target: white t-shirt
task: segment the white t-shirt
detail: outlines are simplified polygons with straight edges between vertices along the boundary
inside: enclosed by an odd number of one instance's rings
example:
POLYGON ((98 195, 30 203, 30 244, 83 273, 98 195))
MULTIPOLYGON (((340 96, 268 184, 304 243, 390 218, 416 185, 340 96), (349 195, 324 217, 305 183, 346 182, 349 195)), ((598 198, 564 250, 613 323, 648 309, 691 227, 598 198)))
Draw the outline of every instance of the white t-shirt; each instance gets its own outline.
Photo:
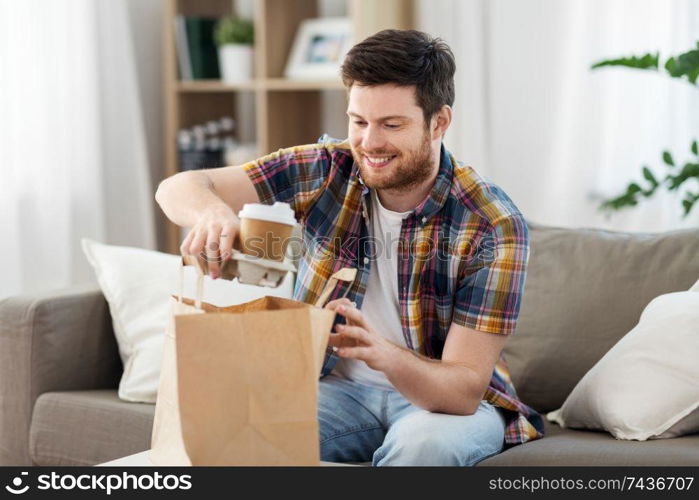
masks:
MULTIPOLYGON (((375 239, 376 258, 371 261, 367 287, 361 310, 367 322, 381 335, 393 343, 403 347, 407 347, 402 331, 400 316, 397 271, 397 248, 403 219, 410 215, 412 211, 400 213, 389 210, 381 205, 376 190, 371 189, 371 221, 368 234, 375 239)), ((357 382, 389 390, 396 390, 383 373, 372 369, 362 360, 340 358, 333 369, 333 373, 357 382)))

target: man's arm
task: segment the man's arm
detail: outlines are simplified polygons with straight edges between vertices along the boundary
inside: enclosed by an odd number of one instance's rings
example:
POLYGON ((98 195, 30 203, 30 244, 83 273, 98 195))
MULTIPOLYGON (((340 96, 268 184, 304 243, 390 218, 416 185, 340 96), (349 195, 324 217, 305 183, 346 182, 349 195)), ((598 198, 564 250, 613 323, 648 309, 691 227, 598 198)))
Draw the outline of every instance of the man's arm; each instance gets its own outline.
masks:
POLYGON ((398 356, 385 373, 387 377, 402 394, 414 404, 430 411, 450 414, 467 415, 475 413, 489 384, 496 364, 507 339, 508 335, 481 332, 452 322, 445 344, 441 361, 432 360, 405 349, 400 349, 410 356, 398 356))
POLYGON ((331 154, 326 144, 310 144, 282 149, 242 165, 181 173, 163 181, 157 190, 156 199, 169 219, 181 226, 192 228, 180 249, 183 254, 200 255, 204 248, 212 277, 219 276, 219 261, 228 257, 240 224, 236 214, 245 203, 267 203, 282 202, 290 204, 298 219, 302 219, 308 207, 312 205, 316 194, 322 191, 331 168, 331 154))
POLYGON ((219 273, 218 259, 229 255, 238 232, 239 221, 236 215, 245 203, 259 203, 259 198, 251 180, 240 165, 220 168, 182 172, 163 180, 156 191, 155 198, 168 218, 177 225, 192 228, 180 247, 181 254, 198 255, 205 249, 212 278, 216 278, 219 273))
POLYGON ((194 227, 204 213, 212 208, 229 209, 237 213, 245 203, 256 203, 260 201, 252 183, 242 166, 230 166, 221 168, 197 170, 182 172, 163 180, 158 187, 154 196, 167 217, 174 223, 183 227, 194 227))
POLYGON ((441 361, 429 359, 391 343, 373 330, 365 321, 360 311, 348 304, 344 304, 336 310, 348 319, 351 325, 336 325, 339 335, 331 336, 331 344, 339 348, 338 356, 363 360, 373 369, 382 371, 399 392, 414 404, 429 411, 459 415, 469 415, 475 413, 488 386, 497 361, 509 335, 481 332, 452 322, 445 344, 441 361))

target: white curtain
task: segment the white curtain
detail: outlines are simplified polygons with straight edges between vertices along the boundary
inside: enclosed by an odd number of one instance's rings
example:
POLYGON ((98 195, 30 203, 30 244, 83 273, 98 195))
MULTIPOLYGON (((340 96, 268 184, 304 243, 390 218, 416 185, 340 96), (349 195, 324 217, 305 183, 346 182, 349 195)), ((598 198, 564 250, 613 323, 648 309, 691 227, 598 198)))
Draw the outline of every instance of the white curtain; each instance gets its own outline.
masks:
POLYGON ((589 69, 591 64, 602 59, 660 51, 662 64, 668 57, 694 48, 699 37, 699 0, 417 0, 418 28, 447 40, 457 58, 455 120, 445 144, 459 157, 506 190, 530 221, 570 227, 591 227, 635 231, 659 231, 699 225, 699 206, 686 218, 682 218, 681 196, 663 193, 608 218, 597 211, 599 200, 622 193, 629 181, 642 181, 641 166, 646 164, 661 178, 666 174, 660 155, 665 148, 673 152, 676 162, 689 161, 691 140, 699 137, 699 88, 662 74, 621 68, 589 69))
POLYGON ((0 261, 4 265, 0 285, 0 297, 94 281, 80 246, 80 238, 87 237, 108 243, 155 248, 153 194, 144 126, 144 110, 141 106, 127 2, 105 0, 0 0, 0 239, 0 261))

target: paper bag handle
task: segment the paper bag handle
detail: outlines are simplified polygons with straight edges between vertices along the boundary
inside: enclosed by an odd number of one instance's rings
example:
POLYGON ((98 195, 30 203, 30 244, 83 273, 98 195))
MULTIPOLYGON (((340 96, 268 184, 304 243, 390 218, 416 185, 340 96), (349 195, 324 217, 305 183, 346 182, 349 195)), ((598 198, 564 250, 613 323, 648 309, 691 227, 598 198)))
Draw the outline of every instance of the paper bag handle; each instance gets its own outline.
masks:
MULTIPOLYGON (((356 269, 350 268, 344 268, 334 274, 333 274, 322 291, 314 305, 321 308, 324 307, 327 300, 339 281, 352 282, 356 274, 356 269)), ((347 288, 340 298, 344 298, 348 294, 350 286, 347 288)))
MULTIPOLYGON (((202 299, 203 293, 204 275, 199 266, 196 264, 197 273, 197 277, 195 297, 195 308, 201 310, 202 299)), ((180 276, 178 302, 183 303, 184 279, 184 268, 189 259, 186 259, 184 255, 179 264, 179 272, 180 276)))

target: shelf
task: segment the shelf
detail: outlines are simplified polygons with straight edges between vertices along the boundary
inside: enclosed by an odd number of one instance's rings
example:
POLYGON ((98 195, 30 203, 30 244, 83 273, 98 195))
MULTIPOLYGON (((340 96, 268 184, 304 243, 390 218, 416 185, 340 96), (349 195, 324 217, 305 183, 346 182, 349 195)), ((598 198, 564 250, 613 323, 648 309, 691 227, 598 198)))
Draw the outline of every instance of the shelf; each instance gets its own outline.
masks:
POLYGON ((301 90, 341 90, 345 88, 340 80, 292 80, 281 78, 271 78, 261 81, 262 86, 268 90, 278 90, 282 91, 286 90, 290 91, 301 90))
POLYGON ((244 91, 254 91, 257 87, 256 82, 252 81, 238 84, 228 84, 215 79, 213 80, 202 80, 183 82, 181 81, 177 82, 176 89, 180 92, 221 92, 244 91))
MULTIPOLYGON (((251 15, 255 29, 254 74, 258 77, 244 83, 228 84, 220 80, 179 81, 177 45, 174 21, 177 15, 218 18, 234 13, 241 2, 233 0, 162 0, 164 4, 162 33, 164 92, 164 178, 178 173, 177 135, 179 130, 230 115, 237 123, 246 125, 245 129, 235 130, 235 138, 241 142, 256 142, 260 156, 284 147, 312 142, 323 133, 327 117, 339 115, 344 120, 344 105, 338 103, 344 88, 339 75, 323 80, 293 80, 284 78, 286 64, 299 27, 303 20, 323 16, 322 0, 245 0, 252 5, 251 15)), ((412 28, 412 0, 333 0, 339 12, 331 15, 345 15, 352 20, 354 37, 359 40, 385 28, 412 28)), ((160 213, 160 222, 166 226, 165 250, 176 255, 183 237, 179 228, 160 213)))
POLYGON ((281 78, 269 78, 267 79, 256 79, 249 82, 237 84, 229 84, 219 80, 202 80, 186 82, 177 82, 176 89, 178 92, 189 93, 208 93, 263 90, 286 91, 323 90, 341 90, 345 88, 340 80, 292 80, 281 78))

